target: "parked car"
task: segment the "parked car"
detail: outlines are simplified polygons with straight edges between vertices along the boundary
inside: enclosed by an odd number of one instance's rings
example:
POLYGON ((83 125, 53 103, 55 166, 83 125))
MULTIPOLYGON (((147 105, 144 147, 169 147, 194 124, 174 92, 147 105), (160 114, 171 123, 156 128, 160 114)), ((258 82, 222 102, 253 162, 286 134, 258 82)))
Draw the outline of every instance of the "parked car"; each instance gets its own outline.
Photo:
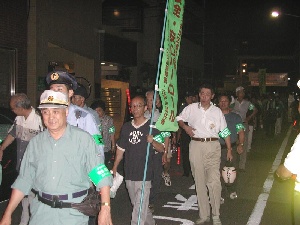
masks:
MULTIPOLYGON (((17 176, 16 167, 16 154, 17 154, 16 150, 17 146, 16 145, 16 141, 15 141, 10 145, 8 146, 4 152, 1 164, 2 166, 2 182, 0 186, 0 202, 1 202, 10 198, 11 190, 11 186, 12 184, 15 180, 17 176)), ((9 129, 12 125, 16 116, 10 109, 6 108, 0 107, 0 139, 3 141, 7 135, 7 133, 9 129)))

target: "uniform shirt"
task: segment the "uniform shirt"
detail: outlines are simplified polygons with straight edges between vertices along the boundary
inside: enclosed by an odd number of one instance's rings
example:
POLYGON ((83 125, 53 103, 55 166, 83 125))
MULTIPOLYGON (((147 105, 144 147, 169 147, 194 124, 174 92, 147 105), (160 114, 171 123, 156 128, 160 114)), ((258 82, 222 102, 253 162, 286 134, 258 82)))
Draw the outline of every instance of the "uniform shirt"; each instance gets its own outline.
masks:
MULTIPOLYGON (((238 138, 238 131, 239 133, 240 129, 244 129, 244 126, 241 124, 243 123, 241 118, 238 114, 231 112, 227 113, 229 114, 224 114, 225 118, 228 128, 230 131, 231 132, 230 137, 231 143, 233 143, 237 142, 238 138)), ((225 145, 225 143, 224 139, 220 138, 219 140, 221 145, 225 145)))
POLYGON ((254 106, 250 101, 246 100, 243 99, 241 103, 236 99, 235 100, 233 107, 233 112, 234 112, 240 115, 243 121, 244 122, 246 118, 246 113, 247 115, 248 110, 253 110, 254 108, 254 106))
MULTIPOLYGON (((32 139, 29 143, 22 162, 19 175, 12 186, 27 195, 30 191, 32 187, 38 191, 53 195, 60 194, 69 194, 90 188, 90 180, 88 174, 93 168, 102 163, 104 163, 104 158, 99 154, 93 139, 88 133, 76 127, 68 125, 62 137, 57 140, 53 139, 48 130, 42 132, 32 139)), ((112 186, 112 176, 103 178, 96 186, 97 190, 104 186, 112 186)), ((76 198, 71 200, 71 202, 81 202, 82 198, 76 198)))
POLYGON ((193 136, 196 138, 207 138, 212 137, 219 138, 218 133, 221 131, 225 130, 227 128, 227 124, 224 116, 221 110, 217 107, 210 103, 210 107, 206 110, 205 110, 201 107, 201 103, 192 103, 183 109, 183 111, 176 117, 177 121, 183 120, 181 121, 186 122, 188 122, 188 125, 194 128, 196 130, 193 131, 195 135, 193 136))
POLYGON ((102 137, 100 133, 99 128, 97 124, 93 115, 83 108, 77 106, 72 104, 70 104, 69 108, 69 112, 67 118, 67 122, 71 125, 76 126, 87 132, 92 135, 97 146, 98 151, 104 158, 104 152, 103 148, 104 148, 102 137))
MULTIPOLYGON (((157 122, 158 118, 159 120, 160 113, 158 109, 156 109, 154 110, 153 121, 154 123, 157 122)), ((148 119, 150 119, 152 114, 152 109, 150 113, 147 109, 144 114, 144 117, 148 119)))
POLYGON ((297 177, 295 185, 295 190, 300 191, 300 165, 299 161, 300 155, 300 134, 298 134, 292 147, 286 158, 285 157, 284 165, 291 173, 297 175, 297 177))
POLYGON ((104 147, 104 152, 108 152, 110 151, 112 146, 111 145, 111 135, 114 135, 115 133, 115 128, 113 122, 113 120, 110 116, 106 115, 102 116, 104 117, 99 118, 100 122, 102 137, 103 135, 104 147))
POLYGON ((85 104, 83 107, 86 111, 90 112, 93 116, 97 125, 98 125, 99 128, 100 126, 100 122, 98 113, 96 111, 89 107, 85 104))
MULTIPOLYGON (((149 134, 150 122, 151 121, 147 120, 142 124, 138 126, 134 125, 133 120, 132 121, 125 123, 122 127, 119 140, 118 139, 117 145, 120 150, 125 151, 125 180, 138 181, 143 181, 145 163, 147 151, 147 146, 148 144, 147 139, 147 135, 149 134)), ((154 150, 152 145, 150 143, 147 172, 146 177, 146 181, 152 180, 153 168, 153 158, 154 150)), ((152 135, 154 136, 159 134, 159 132, 156 128, 152 128, 152 135)))
MULTIPOLYGON (((73 202, 78 203, 82 201, 85 196, 76 198, 72 198, 72 194, 82 190, 86 190, 91 186, 88 174, 94 167, 104 162, 104 158, 99 155, 93 139, 88 133, 76 127, 67 125, 65 132, 61 138, 57 140, 53 139, 48 130, 39 134, 31 140, 25 153, 21 166, 20 173, 12 187, 17 189, 26 195, 33 188, 37 191, 53 195, 57 195, 68 194, 68 199, 63 202, 73 202)), ((68 224, 77 225, 88 224, 88 216, 84 215, 76 209, 68 208, 53 208, 41 202, 35 197, 30 205, 31 216, 30 221, 30 225, 45 225, 68 224)), ((97 190, 104 186, 112 186, 112 177, 109 176, 102 179, 96 186, 97 190)))
POLYGON ((17 159, 16 170, 19 171, 22 159, 25 152, 27 146, 30 140, 39 133, 44 130, 44 129, 41 117, 36 111, 33 107, 32 110, 26 120, 24 116, 17 116, 15 119, 14 124, 13 124, 8 132, 8 134, 12 135, 16 140, 17 142, 17 159))

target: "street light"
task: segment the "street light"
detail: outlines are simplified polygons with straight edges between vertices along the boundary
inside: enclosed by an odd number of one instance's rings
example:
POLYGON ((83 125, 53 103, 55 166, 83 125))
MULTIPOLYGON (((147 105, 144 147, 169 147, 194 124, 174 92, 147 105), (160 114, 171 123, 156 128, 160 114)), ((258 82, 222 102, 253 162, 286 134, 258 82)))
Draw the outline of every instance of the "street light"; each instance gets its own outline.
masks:
POLYGON ((281 16, 279 15, 284 15, 294 17, 300 18, 300 16, 292 14, 283 13, 277 10, 275 10, 271 12, 271 16, 276 18, 277 17, 281 16))
MULTIPOLYGON (((288 16, 296 18, 300 18, 300 16, 298 15, 290 14, 281 12, 281 10, 274 10, 271 12, 271 16, 275 18, 276 18, 282 15, 284 16, 288 16)), ((299 24, 297 28, 298 30, 298 46, 299 44, 298 49, 300 45, 300 39, 299 26, 299 24)), ((299 66, 298 71, 299 69, 298 73, 299 72, 298 76, 300 73, 300 61, 299 52, 298 53, 298 68, 299 66)), ((299 49, 297 50, 299 51, 299 49)))

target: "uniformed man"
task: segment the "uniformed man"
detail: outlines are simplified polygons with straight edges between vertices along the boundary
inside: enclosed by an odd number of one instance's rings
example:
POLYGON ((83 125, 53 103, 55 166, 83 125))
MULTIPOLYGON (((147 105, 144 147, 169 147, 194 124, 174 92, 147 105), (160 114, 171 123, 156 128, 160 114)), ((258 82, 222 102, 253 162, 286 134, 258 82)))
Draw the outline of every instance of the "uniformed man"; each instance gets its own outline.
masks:
POLYGON ((77 86, 76 90, 74 90, 74 93, 72 97, 72 104, 76 105, 79 107, 83 108, 89 112, 93 115, 98 126, 100 129, 100 122, 99 117, 97 113, 94 109, 91 108, 86 105, 86 99, 88 98, 88 94, 86 89, 82 84, 78 83, 77 86))
MULTIPOLYGON (((102 137, 100 133, 99 128, 95 119, 93 115, 88 111, 83 108, 77 106, 73 104, 69 104, 67 122, 71 125, 76 126, 86 131, 92 135, 97 146, 99 152, 104 158, 104 152, 103 148, 104 148, 102 137)), ((74 90, 77 90, 78 85, 74 76, 66 72, 62 71, 55 71, 47 74, 46 80, 49 86, 50 86, 50 90, 58 91, 67 94, 71 98, 74 94, 74 90)))
POLYGON ((9 203, 0 222, 1 225, 7 225, 11 224, 11 217, 13 212, 24 196, 30 192, 32 187, 37 194, 31 205, 31 214, 30 225, 41 225, 66 224, 79 225, 88 224, 88 217, 77 210, 72 208, 70 203, 80 203, 85 197, 90 186, 90 180, 92 180, 97 189, 101 191, 101 209, 98 216, 98 224, 105 225, 112 225, 110 209, 110 198, 109 194, 112 183, 112 177, 109 171, 104 165, 104 161, 102 156, 98 151, 91 135, 79 128, 67 124, 68 106, 69 97, 63 93, 47 90, 41 95, 39 107, 41 110, 43 121, 47 129, 31 139, 29 143, 21 164, 20 174, 12 186, 13 190, 9 203))

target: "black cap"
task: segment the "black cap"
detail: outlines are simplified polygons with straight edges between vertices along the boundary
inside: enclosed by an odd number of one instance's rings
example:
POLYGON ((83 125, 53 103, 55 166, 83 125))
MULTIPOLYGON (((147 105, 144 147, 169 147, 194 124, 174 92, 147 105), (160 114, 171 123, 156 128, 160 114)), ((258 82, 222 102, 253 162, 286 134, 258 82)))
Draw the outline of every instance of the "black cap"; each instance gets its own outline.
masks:
POLYGON ((77 88, 78 89, 74 90, 74 95, 79 95, 85 98, 86 99, 88 98, 88 94, 86 89, 82 84, 78 83, 77 84, 77 88))
POLYGON ((77 88, 77 82, 74 76, 68 73, 69 72, 61 71, 53 71, 49 73, 48 73, 46 77, 46 81, 48 85, 55 84, 65 84, 70 86, 72 88, 70 89, 76 90, 77 88))

